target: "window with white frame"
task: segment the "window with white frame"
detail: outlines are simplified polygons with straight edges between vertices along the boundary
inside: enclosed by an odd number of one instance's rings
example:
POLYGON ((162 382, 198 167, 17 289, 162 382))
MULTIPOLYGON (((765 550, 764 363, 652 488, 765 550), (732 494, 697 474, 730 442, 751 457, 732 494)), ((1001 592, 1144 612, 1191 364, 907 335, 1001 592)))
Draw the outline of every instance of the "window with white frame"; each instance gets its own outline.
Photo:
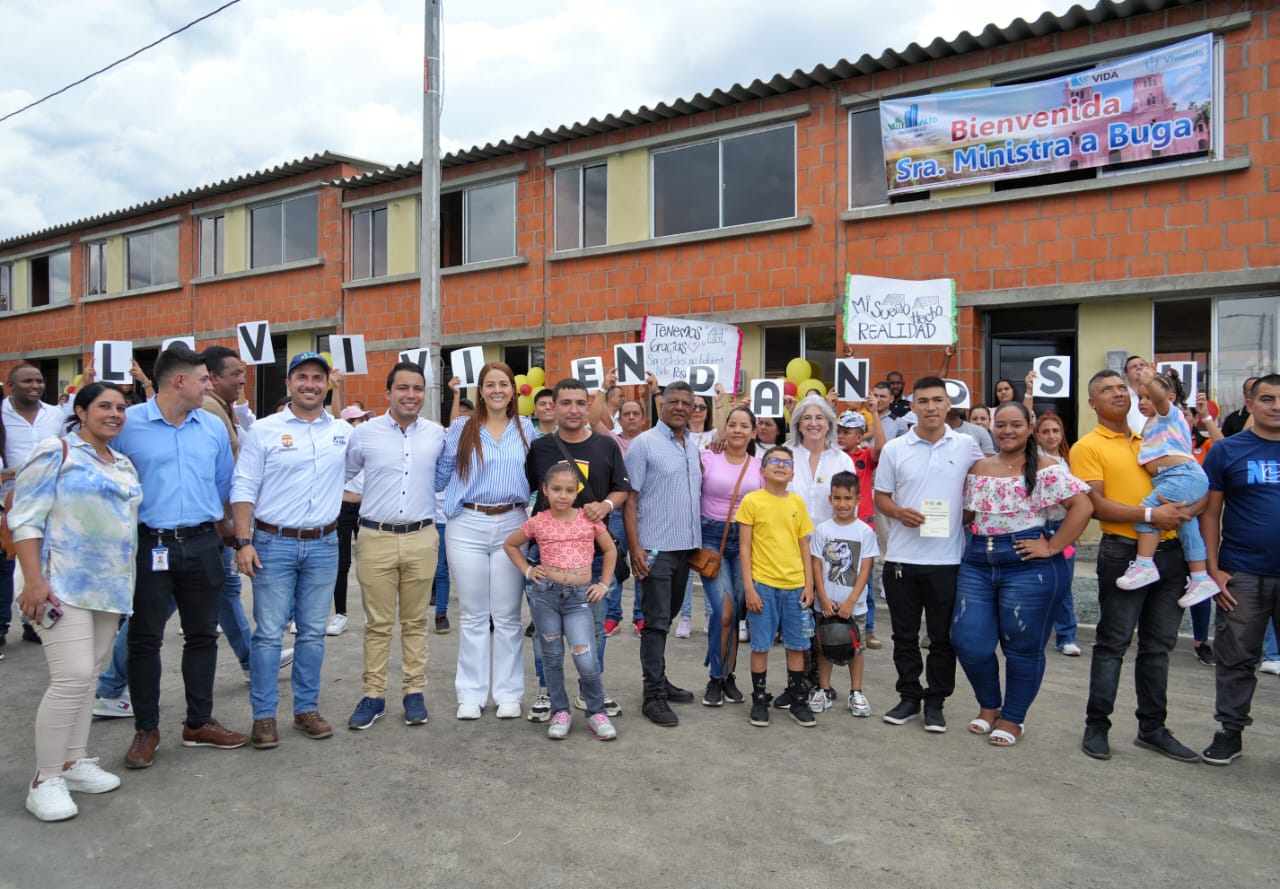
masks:
POLYGON ((480 185, 441 194, 441 267, 448 267, 507 258, 516 257, 516 212, 517 180, 510 179, 490 184, 480 185))
POLYGON ((836 337, 834 323, 796 326, 767 327, 764 331, 764 376, 776 378, 785 376, 787 363, 794 358, 799 357, 815 362, 822 368, 822 380, 829 381, 834 379, 834 363, 836 355, 836 337))
POLYGON ((11 263, 0 264, 0 312, 10 312, 13 308, 13 297, 12 284, 13 272, 11 263))
POLYGON ((796 173, 795 124, 776 127, 652 152, 652 233, 657 237, 794 217, 796 213, 796 173))
POLYGON ((126 288, 131 290, 177 283, 178 279, 178 225, 170 225, 130 235, 126 239, 126 288))
POLYGON ((607 165, 600 164, 557 170, 555 180, 556 250, 560 251, 599 246, 606 244, 607 180, 607 165))
POLYGON ((253 207, 250 211, 250 267, 256 269, 316 258, 318 254, 318 195, 313 193, 253 207))
POLYGON ((388 243, 387 234, 388 209, 384 206, 375 208, 352 211, 351 216, 351 227, 352 263, 350 279, 355 280, 386 276, 388 243))
POLYGON ((100 241, 86 245, 86 274, 85 295, 90 296, 101 295, 107 293, 106 277, 106 241, 100 241))
POLYGON ((34 258, 30 262, 30 304, 32 308, 69 302, 71 297, 70 269, 71 263, 71 254, 69 249, 34 258))
POLYGON ((207 277, 222 274, 224 270, 225 246, 225 217, 220 215, 201 217, 199 231, 200 253, 200 277, 207 277))

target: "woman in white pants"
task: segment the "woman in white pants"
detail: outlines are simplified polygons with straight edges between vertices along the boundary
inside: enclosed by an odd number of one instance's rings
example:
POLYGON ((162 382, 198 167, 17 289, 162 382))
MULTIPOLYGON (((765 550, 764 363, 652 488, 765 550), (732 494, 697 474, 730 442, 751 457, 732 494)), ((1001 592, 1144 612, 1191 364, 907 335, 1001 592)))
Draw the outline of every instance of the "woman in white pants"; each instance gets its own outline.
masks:
POLYGON ((96 678, 111 650, 121 615, 131 612, 137 533, 137 514, 143 491, 131 460, 109 447, 125 422, 126 398, 112 386, 94 382, 77 392, 73 407, 80 428, 61 441, 52 437, 41 442, 17 475, 13 506, 7 518, 15 541, 16 555, 25 581, 16 604, 38 629, 50 672, 50 683, 40 703, 35 722, 37 771, 27 793, 26 808, 41 821, 61 821, 79 814, 69 792, 102 793, 118 788, 119 778, 102 770, 86 753, 96 678))
POLYGON ((523 692, 523 639, 521 613, 524 580, 502 548, 504 540, 525 521, 530 492, 525 472, 525 457, 534 433, 531 422, 517 413, 514 374, 507 364, 493 361, 483 366, 478 377, 479 399, 473 416, 457 418, 449 427, 444 450, 437 464, 436 488, 445 492, 446 542, 453 587, 460 605, 460 638, 455 686, 458 702, 457 719, 479 719, 492 691, 498 718, 520 718, 523 692))

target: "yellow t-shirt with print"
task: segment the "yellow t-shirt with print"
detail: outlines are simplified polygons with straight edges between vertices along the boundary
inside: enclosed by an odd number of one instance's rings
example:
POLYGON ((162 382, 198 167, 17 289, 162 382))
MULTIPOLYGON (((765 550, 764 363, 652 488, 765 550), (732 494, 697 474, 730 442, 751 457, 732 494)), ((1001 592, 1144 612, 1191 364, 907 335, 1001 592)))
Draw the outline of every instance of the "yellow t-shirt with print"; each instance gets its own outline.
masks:
POLYGON ((780 589, 795 589, 804 587, 804 560, 807 547, 801 548, 800 540, 812 533, 814 529, 803 499, 792 492, 780 497, 761 489, 748 493, 742 500, 735 516, 736 522, 752 527, 751 551, 752 580, 780 589))

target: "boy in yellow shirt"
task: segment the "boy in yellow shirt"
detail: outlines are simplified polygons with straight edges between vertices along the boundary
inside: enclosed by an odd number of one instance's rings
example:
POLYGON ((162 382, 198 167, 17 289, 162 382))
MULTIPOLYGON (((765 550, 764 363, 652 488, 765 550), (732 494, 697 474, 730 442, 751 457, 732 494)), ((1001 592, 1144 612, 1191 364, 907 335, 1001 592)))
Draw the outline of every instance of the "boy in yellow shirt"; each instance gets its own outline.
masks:
POLYGON ((739 523, 740 556, 751 643, 752 702, 750 724, 763 727, 769 725, 769 697, 766 691, 767 656, 780 627, 785 650, 792 719, 808 728, 817 722, 804 695, 804 653, 811 645, 802 628, 802 612, 810 608, 813 600, 812 564, 808 556, 813 526, 802 498, 787 489, 794 475, 794 458, 788 447, 776 446, 766 451, 760 464, 764 487, 744 496, 734 519, 739 523))

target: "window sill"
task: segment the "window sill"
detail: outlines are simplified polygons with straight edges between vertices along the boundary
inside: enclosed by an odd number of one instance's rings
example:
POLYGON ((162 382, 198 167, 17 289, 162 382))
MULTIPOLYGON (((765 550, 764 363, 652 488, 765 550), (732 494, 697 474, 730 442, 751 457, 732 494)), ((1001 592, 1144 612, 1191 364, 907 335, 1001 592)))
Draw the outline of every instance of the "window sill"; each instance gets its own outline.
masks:
POLYGON ((815 223, 812 216, 803 216, 771 221, 745 224, 722 228, 609 245, 556 252, 547 256, 547 262, 556 262, 588 257, 719 240, 810 227, 815 223))
POLYGON ((129 297, 142 296, 184 289, 184 285, 179 282, 172 283, 123 291, 117 293, 97 294, 81 298, 80 302, 85 305, 129 297))
POLYGON ((847 210, 840 214, 840 221, 852 222, 1021 201, 1092 191, 1109 191, 1128 186, 1136 186, 1195 177, 1224 174, 1248 169, 1252 164, 1247 156, 1197 163, 1177 164, 1103 176, 1097 179, 1034 187, 947 199, 934 199, 847 210))
POLYGON ((0 314, 0 319, 11 317, 16 317, 53 311, 61 309, 74 307, 75 303, 72 301, 67 301, 48 305, 23 308, 16 308, 0 314))
POLYGON ((468 273, 528 265, 529 259, 524 256, 516 256, 507 258, 483 261, 456 266, 442 268, 440 273, 442 277, 446 277, 468 273))
POLYGON ((420 280, 420 274, 415 272, 402 274, 373 277, 347 281, 342 284, 342 289, 356 289, 376 286, 386 284, 397 283, 420 280))
POLYGON ((192 279, 190 283, 194 285, 201 285, 277 273, 320 266, 324 265, 324 260, 318 256, 314 258, 260 268, 247 269, 242 271, 228 272, 212 276, 201 277, 192 279))

